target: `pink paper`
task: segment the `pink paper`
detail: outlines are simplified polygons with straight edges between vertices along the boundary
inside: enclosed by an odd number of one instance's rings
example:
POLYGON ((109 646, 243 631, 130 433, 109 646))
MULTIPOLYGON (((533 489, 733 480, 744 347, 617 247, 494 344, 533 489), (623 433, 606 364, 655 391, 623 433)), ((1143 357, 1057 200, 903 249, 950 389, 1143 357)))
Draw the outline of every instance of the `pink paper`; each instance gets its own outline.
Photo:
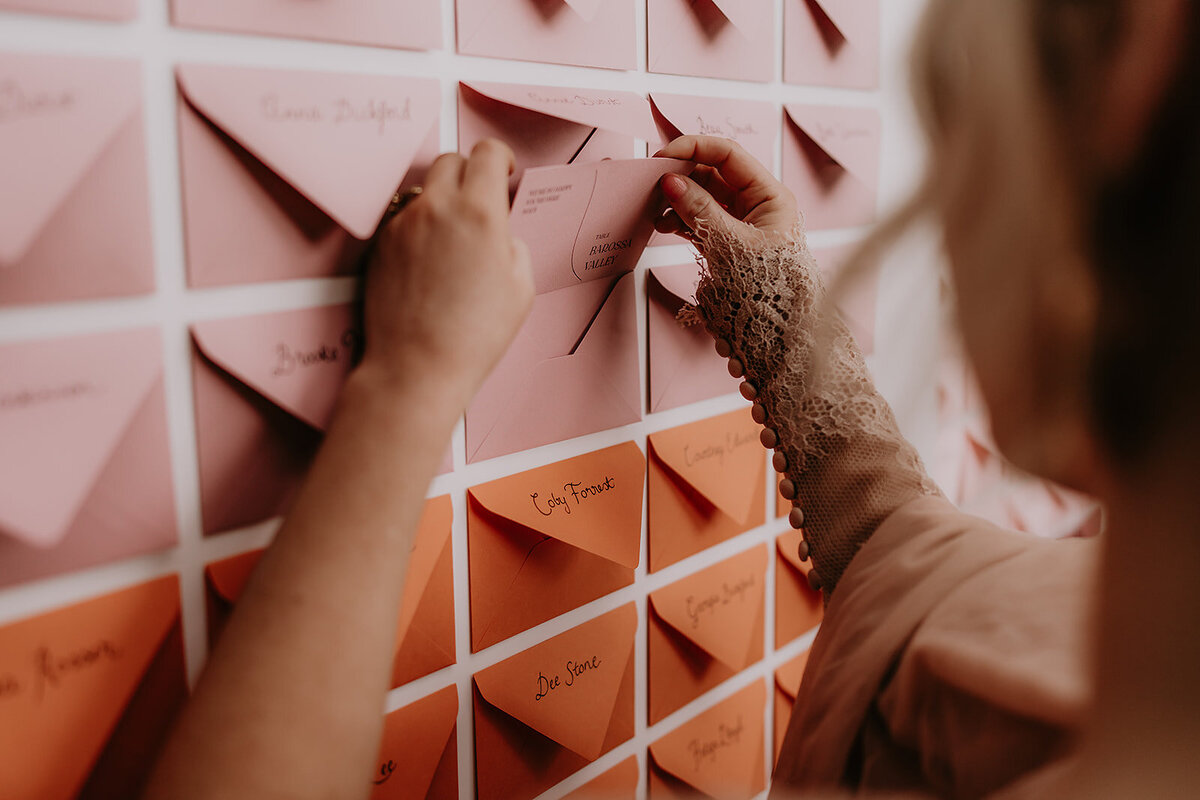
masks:
POLYGON ((635 14, 635 0, 456 0, 457 24, 457 49, 460 54, 626 70, 637 69, 635 14))
POLYGON ((142 113, 140 66, 134 61, 0 53, 0 171, 4 176, 0 197, 0 305, 62 301, 150 293, 154 287, 142 113))
POLYGON ((787 83, 868 90, 878 88, 880 65, 880 9, 878 0, 785 0, 784 31, 784 79, 787 83))
POLYGON ((728 138, 738 143, 754 158, 773 172, 778 134, 778 111, 773 103, 762 101, 680 95, 655 92, 650 95, 659 132, 659 140, 664 145, 683 135, 704 135, 728 138))
POLYGON ((847 261, 857 248, 850 246, 820 249, 812 251, 838 309, 864 355, 869 355, 874 352, 878 289, 878 271, 873 269, 865 274, 846 279, 850 282, 843 286, 839 280, 847 261))
POLYGON ((167 547, 177 538, 170 461, 167 447, 161 345, 158 331, 146 329, 0 346, 0 441, 6 443, 0 453, 0 586, 167 547))
POLYGON ((418 183, 437 152, 440 93, 437 80, 193 65, 178 67, 180 131, 187 260, 191 286, 207 286, 341 274, 353 269, 398 186, 418 183))
POLYGON ((702 325, 682 326, 675 316, 686 303, 694 302, 695 288, 699 279, 699 267, 694 263, 648 269, 647 288, 647 327, 650 397, 649 411, 658 412, 736 391, 740 381, 729 376, 725 359, 720 358, 715 351, 713 338, 702 325))
POLYGON ((171 0, 173 24, 186 27, 290 37, 409 49, 439 49, 442 45, 441 14, 438 0, 171 0))
POLYGON ((810 231, 868 225, 876 220, 879 177, 881 122, 878 112, 873 109, 798 105, 785 105, 785 116, 782 169, 782 180, 795 194, 810 231))
POLYGON ((770 82, 775 74, 776 35, 774 5, 760 0, 649 0, 647 7, 648 71, 653 72, 764 82, 770 82))
POLYGON ((657 135, 649 104, 643 96, 629 92, 477 82, 460 83, 458 135, 459 151, 466 154, 484 138, 496 138, 510 144, 517 159, 510 188, 514 191, 525 170, 533 167, 591 163, 607 159, 627 159, 634 155, 634 139, 655 140, 657 135))
POLYGON ((138 0, 0 0, 0 9, 35 13, 79 17, 112 21, 126 21, 136 19, 138 8, 138 0))

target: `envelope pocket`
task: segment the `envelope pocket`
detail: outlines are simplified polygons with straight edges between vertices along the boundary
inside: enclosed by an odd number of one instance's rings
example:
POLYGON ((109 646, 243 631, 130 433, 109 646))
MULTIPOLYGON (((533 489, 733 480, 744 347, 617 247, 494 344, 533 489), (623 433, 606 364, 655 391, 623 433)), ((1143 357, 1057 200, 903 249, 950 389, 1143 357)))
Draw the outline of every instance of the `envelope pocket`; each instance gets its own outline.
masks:
POLYGON ((454 800, 458 797, 457 752, 457 719, 458 705, 457 686, 451 685, 431 695, 386 715, 379 759, 379 767, 373 780, 372 800, 454 800))
POLYGON ((511 347, 478 392, 466 415, 468 463, 499 456, 635 422, 641 419, 641 407, 635 299, 632 275, 625 275, 613 281, 593 281, 537 296, 530 314, 511 347))
POLYGON ((649 597, 648 656, 649 671, 648 694, 650 724, 654 724, 763 657, 765 547, 757 547, 651 593, 649 597))
POLYGON ((640 534, 645 461, 636 444, 629 442, 468 489, 468 538, 471 584, 472 651, 477 651, 634 582, 634 571, 640 560, 640 534))
POLYGON ((785 110, 785 141, 783 150, 782 181, 795 193, 810 231, 866 225, 876 221, 879 174, 880 118, 877 111, 871 109, 786 105, 785 110))
POLYGON ((647 6, 648 71, 653 72, 763 82, 772 81, 775 61, 774 10, 771 4, 750 0, 652 0, 647 6))
POLYGON ((195 287, 345 274, 354 269, 398 186, 417 183, 437 152, 440 99, 437 80, 190 65, 178 67, 180 148, 189 283, 195 287))
POLYGON ((455 0, 457 28, 457 50, 461 54, 624 70, 637 70, 636 19, 634 0, 455 0))
POLYGON ((799 558, 799 546, 802 538, 800 531, 788 531, 778 537, 776 545, 776 593, 775 644, 777 648, 805 634, 821 623, 824 611, 824 601, 821 592, 810 588, 807 577, 812 562, 802 562, 799 558))
POLYGON ((727 800, 748 800, 766 789, 763 723, 766 697, 763 681, 757 680, 745 688, 654 742, 648 748, 648 797, 653 800, 702 796, 727 800))
POLYGON ((137 796, 187 692, 181 633, 178 578, 171 576, 0 628, 0 770, 0 795, 13 800, 60 800, 137 796))
POLYGON ((618 609, 543 642, 474 675, 474 701, 477 793, 480 800, 524 800, 538 795, 634 735, 634 641, 638 615, 632 603, 618 609))
POLYGON ((654 572, 765 522, 765 456, 758 438, 758 426, 747 411, 741 410, 649 435, 648 507, 649 569, 654 572))
POLYGON ((794 84, 869 90, 879 87, 880 49, 880 10, 878 0, 785 0, 784 31, 784 82, 794 84))

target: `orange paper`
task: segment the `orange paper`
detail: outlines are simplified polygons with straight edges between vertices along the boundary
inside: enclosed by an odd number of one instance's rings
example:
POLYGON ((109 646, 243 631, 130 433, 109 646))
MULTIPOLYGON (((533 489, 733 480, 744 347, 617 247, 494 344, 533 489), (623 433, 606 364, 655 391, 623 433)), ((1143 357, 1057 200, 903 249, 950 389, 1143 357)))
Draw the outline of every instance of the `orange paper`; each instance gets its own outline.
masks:
POLYGON ((667 800, 674 798, 712 797, 721 800, 749 800, 766 788, 764 733, 765 687, 762 681, 756 681, 749 686, 650 745, 648 774, 649 800, 667 800))
POLYGON ((634 735, 634 638, 637 626, 637 611, 631 603, 554 637, 474 675, 474 700, 477 794, 479 800, 520 800, 535 797, 634 735))
POLYGON ((373 778, 372 800, 455 800, 458 796, 457 722, 458 704, 457 687, 451 685, 425 698, 389 713, 385 718, 377 772, 373 778))
POLYGON ((69 800, 73 798, 137 798, 174 717, 187 695, 180 612, 179 580, 173 575, 13 624, 0 630, 0 796, 8 800, 69 800))
POLYGON ((764 583, 767 558, 766 546, 758 546, 649 594, 648 619, 649 722, 654 724, 725 680, 763 658, 764 618, 764 583))
POLYGON ((799 656, 787 662, 775 671, 774 746, 774 758, 777 763, 787 729, 809 655, 807 650, 799 656))
MULTIPOLYGON (((453 512, 449 496, 442 496, 427 501, 410 558, 397 633, 397 650, 393 661, 392 680, 393 688, 455 663, 453 584, 450 532, 453 512)), ((205 569, 210 644, 217 639, 263 550, 257 550, 210 564, 205 569)))
POLYGON ((578 789, 565 795, 561 800, 636 800, 639 776, 639 770, 636 757, 631 756, 578 789))
POLYGON ((477 651, 634 582, 634 570, 640 561, 642 505, 645 461, 639 447, 629 442, 471 488, 468 492, 468 539, 469 543, 472 650, 477 651))
POLYGON ((654 572, 765 522, 765 455, 759 440, 760 427, 753 420, 748 408, 649 435, 648 502, 649 571, 654 572))
POLYGON ((811 562, 802 562, 799 557, 799 546, 802 539, 800 531, 792 530, 784 533, 778 537, 776 545, 776 590, 775 645, 777 649, 815 628, 823 620, 824 602, 822 593, 811 588, 806 577, 812 568, 811 562))

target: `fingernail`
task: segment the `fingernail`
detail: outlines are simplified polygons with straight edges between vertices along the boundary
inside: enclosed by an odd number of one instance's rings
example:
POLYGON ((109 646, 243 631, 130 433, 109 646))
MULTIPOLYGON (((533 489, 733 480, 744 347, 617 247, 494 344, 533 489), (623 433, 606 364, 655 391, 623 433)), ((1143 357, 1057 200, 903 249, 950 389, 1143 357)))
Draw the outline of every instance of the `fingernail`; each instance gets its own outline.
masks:
POLYGON ((668 200, 677 201, 683 198, 687 191, 687 183, 677 175, 669 174, 664 177, 662 184, 663 191, 668 200))

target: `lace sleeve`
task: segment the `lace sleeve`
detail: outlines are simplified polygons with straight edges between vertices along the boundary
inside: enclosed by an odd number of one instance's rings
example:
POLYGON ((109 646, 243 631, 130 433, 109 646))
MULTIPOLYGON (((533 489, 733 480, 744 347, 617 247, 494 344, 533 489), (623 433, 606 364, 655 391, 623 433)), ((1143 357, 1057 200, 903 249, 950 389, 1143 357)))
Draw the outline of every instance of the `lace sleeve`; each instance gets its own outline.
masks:
POLYGON ((701 226, 695 236, 703 254, 696 310, 710 333, 731 343, 734 357, 743 362, 746 380, 757 389, 757 401, 767 410, 767 426, 777 431, 776 458, 786 457, 786 476, 796 488, 795 505, 802 508, 804 534, 820 585, 828 597, 858 549, 893 511, 915 497, 939 493, 915 450, 900 432, 889 405, 876 390, 858 346, 842 320, 827 307, 825 286, 801 228, 786 238, 750 242, 701 226))

